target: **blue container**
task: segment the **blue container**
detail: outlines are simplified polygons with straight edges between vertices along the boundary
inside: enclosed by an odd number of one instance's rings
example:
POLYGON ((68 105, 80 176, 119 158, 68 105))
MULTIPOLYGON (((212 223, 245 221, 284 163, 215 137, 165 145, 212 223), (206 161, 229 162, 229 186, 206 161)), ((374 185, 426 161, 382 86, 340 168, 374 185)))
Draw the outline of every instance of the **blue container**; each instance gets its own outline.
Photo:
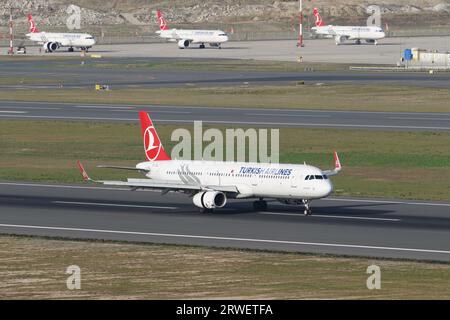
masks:
POLYGON ((411 49, 405 49, 404 52, 404 59, 408 61, 412 60, 413 56, 412 51, 411 49))

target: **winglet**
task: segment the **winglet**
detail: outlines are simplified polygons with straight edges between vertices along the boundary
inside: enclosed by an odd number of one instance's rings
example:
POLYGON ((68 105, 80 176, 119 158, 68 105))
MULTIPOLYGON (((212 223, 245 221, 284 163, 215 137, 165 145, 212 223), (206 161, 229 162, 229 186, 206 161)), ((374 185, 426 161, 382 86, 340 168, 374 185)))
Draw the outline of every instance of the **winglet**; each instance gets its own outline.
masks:
POLYGON ((84 181, 90 181, 92 180, 88 175, 86 171, 83 166, 79 160, 77 160, 77 164, 78 166, 84 181))
POLYGON ((335 169, 336 171, 340 171, 342 167, 337 153, 335 149, 334 153, 335 169))

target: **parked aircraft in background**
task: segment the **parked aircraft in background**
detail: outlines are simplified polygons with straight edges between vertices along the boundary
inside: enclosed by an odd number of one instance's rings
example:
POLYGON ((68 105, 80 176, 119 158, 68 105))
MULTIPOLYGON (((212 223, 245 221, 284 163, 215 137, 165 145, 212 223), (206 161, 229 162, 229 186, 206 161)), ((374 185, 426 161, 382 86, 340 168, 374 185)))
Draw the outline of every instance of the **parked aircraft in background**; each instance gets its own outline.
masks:
POLYGON ((228 42, 228 36, 225 31, 217 30, 200 30, 178 29, 169 29, 165 20, 162 15, 161 11, 157 10, 157 18, 160 26, 160 30, 156 32, 160 37, 169 41, 177 42, 180 49, 188 48, 192 44, 199 44, 199 48, 205 48, 205 44, 208 44, 213 47, 218 47, 220 50, 222 43, 228 42))
POLYGON ((29 39, 43 45, 44 50, 47 52, 53 52, 62 47, 68 47, 68 52, 73 52, 75 47, 86 51, 92 47, 96 43, 95 39, 92 35, 83 33, 61 33, 39 32, 33 19, 31 14, 28 15, 28 20, 30 28, 30 33, 26 34, 29 39))
POLYGON ((314 8, 313 12, 315 19, 315 24, 316 26, 312 28, 315 34, 320 35, 331 37, 334 37, 337 46, 347 40, 354 40, 356 44, 361 44, 362 39, 368 43, 372 43, 376 45, 380 39, 385 38, 385 33, 381 27, 373 26, 340 26, 326 25, 323 21, 317 8, 314 8))

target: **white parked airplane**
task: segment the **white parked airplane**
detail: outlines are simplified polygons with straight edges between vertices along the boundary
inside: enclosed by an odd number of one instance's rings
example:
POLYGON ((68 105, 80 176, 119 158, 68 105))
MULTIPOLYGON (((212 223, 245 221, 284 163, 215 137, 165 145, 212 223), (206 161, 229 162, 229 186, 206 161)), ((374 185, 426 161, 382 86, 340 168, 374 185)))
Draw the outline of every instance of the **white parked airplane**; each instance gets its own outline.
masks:
POLYGON ((285 204, 304 205, 304 215, 311 215, 310 200, 327 197, 332 191, 333 187, 328 177, 337 174, 342 169, 336 151, 334 152, 335 168, 331 170, 323 171, 316 167, 307 165, 234 162, 172 160, 163 147, 148 113, 140 111, 140 118, 144 148, 147 161, 138 164, 134 167, 99 166, 105 168, 135 170, 144 173, 147 179, 129 179, 125 181, 97 181, 90 178, 79 160, 77 163, 85 181, 91 181, 107 185, 129 187, 133 190, 140 189, 152 189, 161 190, 163 195, 171 191, 181 192, 193 196, 193 204, 205 212, 210 212, 217 208, 224 207, 228 198, 245 199, 252 198, 259 199, 253 203, 254 209, 262 211, 267 210, 266 198, 275 199, 285 204))
POLYGON ((28 15, 28 20, 30 27, 30 33, 26 34, 29 39, 43 45, 44 50, 47 52, 52 52, 56 51, 59 47, 68 47, 68 52, 73 52, 74 48, 79 48, 86 51, 92 47, 96 43, 95 39, 92 35, 80 33, 55 33, 39 32, 36 26, 31 14, 28 15))
POLYGON ((205 30, 169 29, 165 20, 162 15, 161 11, 157 10, 157 18, 159 22, 160 26, 160 30, 155 32, 162 38, 173 42, 177 42, 180 49, 188 48, 192 44, 201 44, 198 46, 202 49, 205 48, 205 44, 208 44, 213 47, 218 47, 220 50, 222 43, 228 42, 228 36, 224 31, 218 30, 205 30))
POLYGON ((313 8, 313 12, 315 19, 315 24, 316 26, 311 29, 318 35, 322 35, 332 37, 335 39, 336 45, 340 44, 347 40, 355 40, 355 44, 361 44, 361 41, 364 40, 368 43, 372 43, 376 45, 379 39, 385 38, 385 34, 381 27, 373 26, 341 26, 325 25, 323 21, 317 8, 313 8))

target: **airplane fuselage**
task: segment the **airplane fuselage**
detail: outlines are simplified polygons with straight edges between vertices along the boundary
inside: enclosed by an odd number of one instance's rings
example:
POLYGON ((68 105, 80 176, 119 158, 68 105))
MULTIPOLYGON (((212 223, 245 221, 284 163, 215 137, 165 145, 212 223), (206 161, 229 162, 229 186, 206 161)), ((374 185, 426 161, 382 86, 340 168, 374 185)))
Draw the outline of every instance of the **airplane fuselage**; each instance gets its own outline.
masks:
POLYGON ((31 41, 37 42, 41 44, 52 43, 56 43, 60 47, 75 47, 80 48, 82 47, 89 48, 96 44, 95 38, 91 35, 83 33, 55 33, 39 32, 34 33, 28 33, 27 36, 31 41))
POLYGON ((228 36, 224 31, 218 30, 198 30, 176 29, 169 29, 167 30, 160 30, 156 32, 160 37, 169 41, 177 41, 180 47, 188 47, 190 43, 197 44, 210 44, 218 46, 223 43, 228 41, 228 36))
POLYGON ((238 190, 238 198, 264 198, 287 199, 298 202, 304 199, 310 200, 326 197, 332 192, 333 188, 331 181, 319 168, 307 165, 283 164, 272 164, 237 162, 193 161, 180 160, 166 160, 168 161, 145 162, 137 164, 136 168, 147 171, 147 177, 155 181, 160 181, 209 186, 235 186, 238 190))
POLYGON ((374 26, 338 26, 329 25, 325 26, 317 26, 312 28, 316 35, 333 36, 337 44, 344 42, 346 40, 364 40, 374 42, 385 37, 386 36, 382 28, 374 26))

